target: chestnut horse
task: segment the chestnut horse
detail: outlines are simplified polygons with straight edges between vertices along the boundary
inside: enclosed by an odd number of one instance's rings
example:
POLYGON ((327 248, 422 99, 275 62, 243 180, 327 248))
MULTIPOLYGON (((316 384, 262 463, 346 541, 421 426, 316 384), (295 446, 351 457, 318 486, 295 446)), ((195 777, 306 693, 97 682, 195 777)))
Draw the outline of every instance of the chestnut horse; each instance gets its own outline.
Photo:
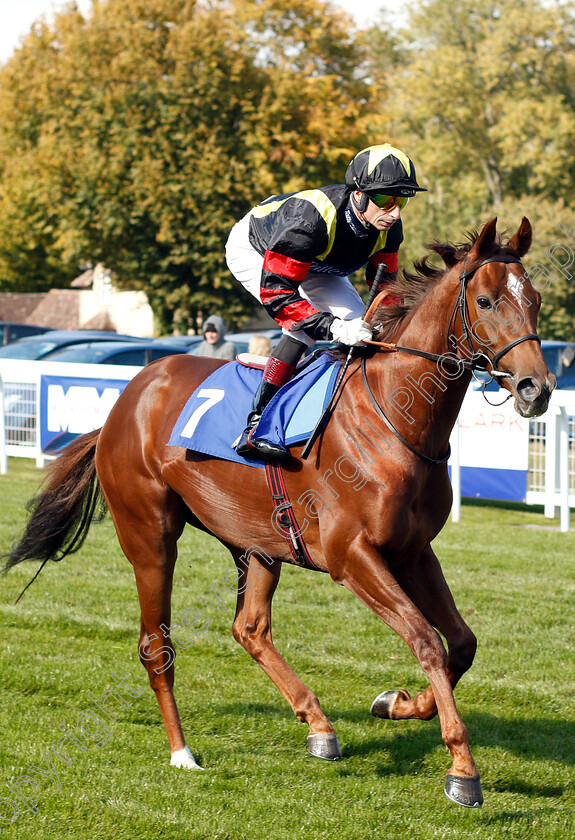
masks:
MULTIPOLYGON (((473 662, 477 639, 460 616, 431 545, 449 515, 452 499, 447 463, 449 439, 474 368, 485 367, 501 378, 522 417, 533 417, 545 412, 555 382, 544 361, 535 329, 540 301, 519 261, 531 245, 531 226, 526 218, 506 245, 496 233, 496 218, 464 245, 430 245, 447 266, 440 271, 425 260, 388 290, 398 302, 387 306, 379 304, 369 316, 379 343, 355 354, 339 390, 331 418, 305 462, 295 445, 284 465, 285 482, 300 523, 305 523, 306 546, 316 567, 350 590, 408 644, 430 683, 412 698, 406 690, 386 691, 375 699, 371 713, 383 718, 428 720, 438 713, 442 738, 453 756, 445 790, 450 799, 468 807, 482 804, 479 774, 469 748, 468 733, 455 705, 453 689, 473 662)), ((273 507, 263 470, 165 445, 188 396, 222 362, 179 354, 149 365, 126 386, 102 429, 77 438, 51 466, 47 482, 38 495, 24 535, 8 557, 7 568, 25 559, 56 560, 79 548, 103 494, 124 553, 134 567, 141 610, 140 656, 160 706, 174 766, 198 768, 184 737, 173 692, 175 655, 169 636, 172 580, 179 536, 187 523, 211 534, 229 549, 238 567, 238 599, 232 634, 281 690, 299 720, 309 725, 308 750, 318 757, 334 759, 341 755, 334 730, 316 698, 275 649, 271 636, 271 605, 283 562, 294 563, 286 541, 272 525, 273 507)))

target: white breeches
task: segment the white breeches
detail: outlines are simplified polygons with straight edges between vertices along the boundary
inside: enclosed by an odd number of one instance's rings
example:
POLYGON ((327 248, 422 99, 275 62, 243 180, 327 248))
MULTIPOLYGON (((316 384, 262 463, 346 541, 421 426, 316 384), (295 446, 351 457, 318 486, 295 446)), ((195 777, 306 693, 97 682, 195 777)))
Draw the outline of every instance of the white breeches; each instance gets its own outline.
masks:
MULTIPOLYGON (((333 274, 309 272, 299 286, 299 295, 308 301, 319 311, 329 312, 338 318, 345 320, 360 317, 364 314, 365 306, 361 298, 347 278, 333 274)), ((226 244, 226 261, 231 272, 250 294, 260 301, 261 278, 264 259, 252 246, 249 240, 249 213, 232 228, 226 244)), ((295 331, 290 330, 288 335, 307 345, 313 345, 314 341, 301 330, 295 331)))

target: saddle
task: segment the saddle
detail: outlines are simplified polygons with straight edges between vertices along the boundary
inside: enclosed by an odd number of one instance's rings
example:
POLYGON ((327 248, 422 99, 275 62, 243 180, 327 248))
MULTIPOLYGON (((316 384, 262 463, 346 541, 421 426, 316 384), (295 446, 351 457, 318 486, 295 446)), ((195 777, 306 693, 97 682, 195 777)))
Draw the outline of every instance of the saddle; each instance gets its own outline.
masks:
MULTIPOLYGON (((168 445, 180 447, 224 460, 235 461, 251 468, 262 468, 266 465, 257 459, 247 460, 238 456, 231 444, 243 430, 253 403, 253 396, 260 383, 265 357, 249 357, 246 361, 245 356, 238 362, 230 362, 219 367, 197 387, 188 399, 171 433, 168 445)), ((305 361, 291 380, 278 391, 263 412, 258 428, 265 438, 288 447, 307 440, 331 394, 339 365, 326 353, 305 361)))

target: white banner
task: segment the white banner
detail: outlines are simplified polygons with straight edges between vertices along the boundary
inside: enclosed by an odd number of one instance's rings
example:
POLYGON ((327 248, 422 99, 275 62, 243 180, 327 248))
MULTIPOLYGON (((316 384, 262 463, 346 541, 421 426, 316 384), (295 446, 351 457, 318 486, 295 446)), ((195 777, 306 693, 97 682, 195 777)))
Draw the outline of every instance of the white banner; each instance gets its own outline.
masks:
MULTIPOLYGON (((529 420, 520 416, 515 410, 513 398, 498 406, 489 405, 481 392, 468 391, 462 406, 459 417, 459 446, 461 466, 513 470, 527 470, 529 451, 529 420)), ((488 392, 488 400, 495 402, 501 402, 509 392, 502 390, 498 392, 488 392)))

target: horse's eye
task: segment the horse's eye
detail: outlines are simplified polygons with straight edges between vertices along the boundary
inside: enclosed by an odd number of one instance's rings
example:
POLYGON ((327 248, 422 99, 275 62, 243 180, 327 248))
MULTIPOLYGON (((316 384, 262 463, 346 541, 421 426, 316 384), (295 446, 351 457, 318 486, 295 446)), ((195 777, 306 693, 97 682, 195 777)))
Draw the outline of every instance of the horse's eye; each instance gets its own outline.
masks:
POLYGON ((477 299, 477 303, 480 308, 483 309, 487 309, 491 307, 491 301, 486 297, 482 296, 477 299))

